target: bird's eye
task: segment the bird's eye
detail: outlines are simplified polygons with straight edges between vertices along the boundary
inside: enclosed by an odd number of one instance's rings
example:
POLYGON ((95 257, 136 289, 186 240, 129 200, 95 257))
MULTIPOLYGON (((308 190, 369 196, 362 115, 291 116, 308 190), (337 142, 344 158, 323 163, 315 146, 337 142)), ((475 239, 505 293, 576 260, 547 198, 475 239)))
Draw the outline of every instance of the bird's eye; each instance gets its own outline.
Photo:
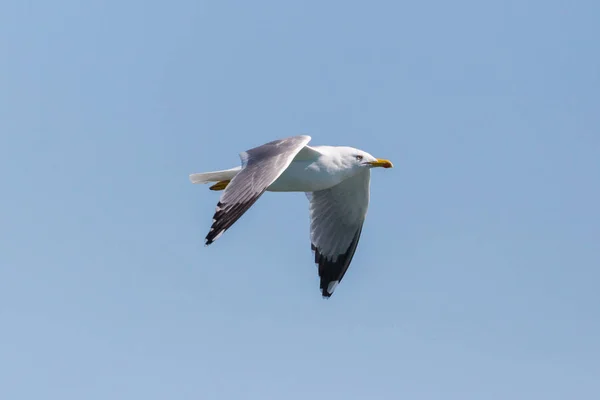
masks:
POLYGON ((355 156, 356 160, 361 161, 362 161, 363 157, 362 155, 357 155, 355 156))

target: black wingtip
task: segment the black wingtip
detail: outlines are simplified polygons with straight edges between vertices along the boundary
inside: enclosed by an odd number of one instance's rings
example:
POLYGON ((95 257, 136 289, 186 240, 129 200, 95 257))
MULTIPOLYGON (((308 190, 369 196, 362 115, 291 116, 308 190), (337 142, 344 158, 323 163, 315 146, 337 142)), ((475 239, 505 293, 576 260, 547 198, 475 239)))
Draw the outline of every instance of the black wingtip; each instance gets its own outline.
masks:
POLYGON ((325 299, 329 299, 334 293, 336 288, 339 283, 339 281, 332 279, 331 280, 325 279, 321 279, 320 289, 321 291, 322 297, 325 299), (333 284, 334 282, 333 287, 332 286, 332 282, 333 284))
POLYGON ((204 242, 205 242, 205 246, 209 246, 210 245, 214 242, 214 238, 212 234, 212 228, 211 230, 206 236, 204 242))
POLYGON ((330 298, 343 278, 351 262, 357 247, 358 242, 362 231, 362 226, 357 231, 352 242, 351 243, 345 253, 339 255, 333 260, 323 256, 315 244, 311 242, 311 248, 314 252, 315 258, 315 262, 318 267, 318 272, 320 279, 320 288, 323 298, 330 298))

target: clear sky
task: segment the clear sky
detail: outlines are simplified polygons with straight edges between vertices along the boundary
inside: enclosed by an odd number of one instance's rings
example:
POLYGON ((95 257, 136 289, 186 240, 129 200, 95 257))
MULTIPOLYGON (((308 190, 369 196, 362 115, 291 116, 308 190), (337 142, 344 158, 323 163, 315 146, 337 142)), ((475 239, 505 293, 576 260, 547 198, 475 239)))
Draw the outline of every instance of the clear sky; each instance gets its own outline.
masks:
POLYGON ((599 1, 290 1, 4 0, 0 8, 0 399, 178 399, 596 399, 600 397, 600 9, 599 1), (275 139, 300 134, 312 135, 314 144, 354 146, 394 162, 394 170, 373 170, 370 208, 359 247, 349 271, 330 300, 322 300, 308 235, 308 205, 304 194, 267 194, 230 230, 209 248, 202 246, 219 194, 189 182, 188 174, 239 166, 238 152, 275 139))

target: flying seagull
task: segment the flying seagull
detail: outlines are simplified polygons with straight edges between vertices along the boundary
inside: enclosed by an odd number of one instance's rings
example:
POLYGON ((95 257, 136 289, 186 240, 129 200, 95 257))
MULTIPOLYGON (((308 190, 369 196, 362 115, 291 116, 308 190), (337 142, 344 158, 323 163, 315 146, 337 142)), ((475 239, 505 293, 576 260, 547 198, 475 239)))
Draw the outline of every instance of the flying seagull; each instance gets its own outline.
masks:
POLYGON ((357 247, 369 204, 370 169, 376 167, 393 168, 391 161, 376 158, 361 150, 349 147, 317 146, 308 146, 311 136, 301 135, 273 141, 240 153, 241 166, 221 171, 191 174, 189 178, 193 184, 216 182, 210 190, 224 190, 217 205, 210 230, 204 240, 207 246, 213 243, 243 215, 259 198, 265 191, 276 192, 305 192, 309 202, 311 247, 314 253, 320 279, 320 290, 324 298, 330 297, 348 269, 357 247))

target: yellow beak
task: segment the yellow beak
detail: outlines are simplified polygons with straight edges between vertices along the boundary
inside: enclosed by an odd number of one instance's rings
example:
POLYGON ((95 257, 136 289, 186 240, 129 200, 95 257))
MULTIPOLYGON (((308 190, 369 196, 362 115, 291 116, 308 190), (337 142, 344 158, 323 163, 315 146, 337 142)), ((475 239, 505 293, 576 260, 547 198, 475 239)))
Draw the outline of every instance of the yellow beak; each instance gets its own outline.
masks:
POLYGON ((367 163, 374 167, 393 168, 393 163, 392 165, 391 161, 384 159, 376 159, 378 160, 371 162, 369 162, 367 163))

